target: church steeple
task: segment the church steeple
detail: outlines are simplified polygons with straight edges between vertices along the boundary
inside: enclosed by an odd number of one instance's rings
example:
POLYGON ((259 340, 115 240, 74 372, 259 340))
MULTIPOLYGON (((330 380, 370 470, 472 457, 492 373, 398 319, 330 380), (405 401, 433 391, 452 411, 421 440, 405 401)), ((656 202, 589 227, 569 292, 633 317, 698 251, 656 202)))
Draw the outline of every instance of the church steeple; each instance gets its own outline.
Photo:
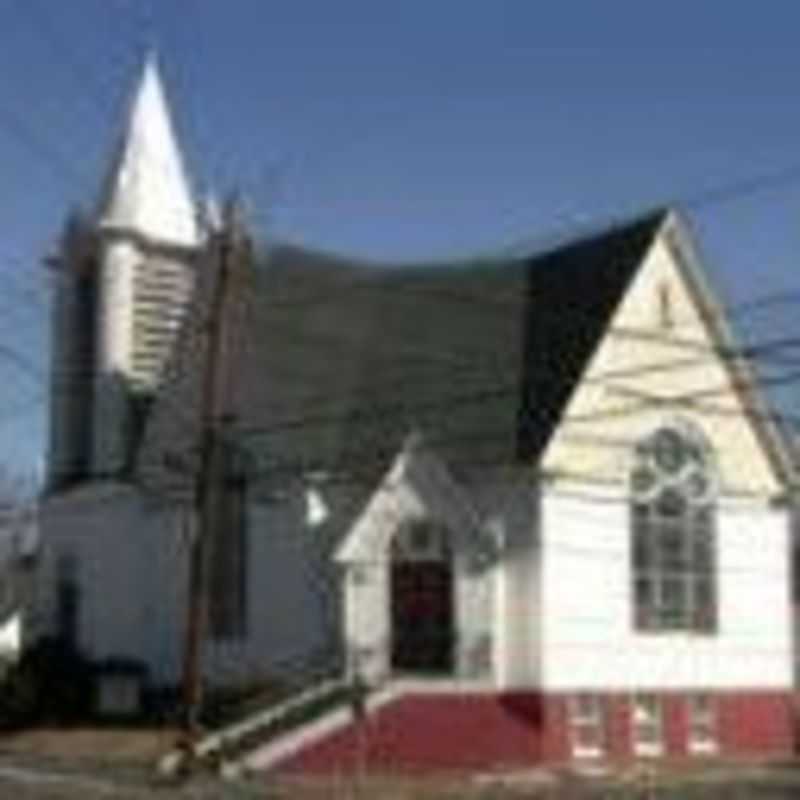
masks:
POLYGON ((146 238, 154 243, 189 247, 195 247, 198 243, 196 211, 173 126, 155 54, 147 55, 140 81, 131 101, 125 126, 101 195, 98 212, 98 220, 100 228, 146 238))
POLYGON ((131 99, 125 123, 96 208, 79 249, 72 238, 62 245, 54 321, 52 424, 51 429, 51 484, 57 485, 80 473, 119 475, 129 463, 143 408, 158 390, 194 286, 196 269, 203 245, 197 213, 170 116, 155 56, 149 55, 145 61, 141 78, 131 99))

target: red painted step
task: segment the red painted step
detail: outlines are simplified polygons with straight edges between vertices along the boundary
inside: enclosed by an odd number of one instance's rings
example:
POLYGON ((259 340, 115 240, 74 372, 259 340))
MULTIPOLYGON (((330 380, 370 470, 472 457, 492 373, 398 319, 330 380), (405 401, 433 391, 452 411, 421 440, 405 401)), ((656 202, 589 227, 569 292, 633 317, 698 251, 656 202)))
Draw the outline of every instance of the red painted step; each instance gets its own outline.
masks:
POLYGON ((443 771, 483 770, 495 767, 533 766, 542 760, 544 740, 544 707, 539 694, 426 694, 407 694, 374 712, 360 729, 350 725, 302 751, 278 766, 278 771, 312 774, 350 773, 362 764, 370 771, 414 773, 443 771))

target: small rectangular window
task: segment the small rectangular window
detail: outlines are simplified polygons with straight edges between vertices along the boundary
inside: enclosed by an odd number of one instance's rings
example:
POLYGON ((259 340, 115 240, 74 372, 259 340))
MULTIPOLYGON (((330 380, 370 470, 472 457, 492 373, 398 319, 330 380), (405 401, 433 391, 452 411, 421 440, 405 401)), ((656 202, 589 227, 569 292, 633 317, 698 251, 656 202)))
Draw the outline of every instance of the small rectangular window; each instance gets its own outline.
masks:
POLYGON ((571 746, 573 755, 580 758, 589 758, 603 756, 606 747, 605 724, 602 698, 596 695, 588 694, 580 694, 570 698, 568 710, 571 746))
POLYGON ((663 708, 660 698, 652 694, 640 694, 633 697, 631 716, 633 749, 636 756, 651 757, 662 755, 664 749, 663 708))
POLYGON ((714 698, 707 694, 697 694, 690 696, 688 703, 689 750, 693 753, 715 753, 718 747, 717 728, 717 711, 714 698))
POLYGON ((62 552, 57 555, 56 566, 56 633, 69 647, 77 647, 79 640, 80 603, 80 591, 78 577, 78 563, 75 554, 71 552, 62 552))

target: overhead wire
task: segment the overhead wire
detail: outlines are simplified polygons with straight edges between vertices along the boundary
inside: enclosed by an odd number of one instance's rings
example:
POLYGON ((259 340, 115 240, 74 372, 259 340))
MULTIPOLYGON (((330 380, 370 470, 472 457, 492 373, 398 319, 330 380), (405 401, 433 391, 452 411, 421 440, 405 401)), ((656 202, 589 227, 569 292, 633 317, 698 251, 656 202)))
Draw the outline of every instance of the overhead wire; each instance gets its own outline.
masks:
MULTIPOLYGON (((679 200, 684 207, 696 207, 700 205, 706 206, 726 201, 733 197, 737 197, 792 182, 796 181, 800 175, 797 167, 792 166, 782 170, 731 183, 727 186, 707 190, 692 197, 685 197, 679 200)), ((409 357, 425 357, 424 351, 408 352, 409 357)), ((786 376, 786 382, 793 380, 793 376, 786 376)), ((777 302, 774 296, 770 302, 777 302)), ((781 382, 777 377, 775 382, 781 382)))
POLYGON ((56 52, 60 55, 60 63, 70 74, 81 90, 75 96, 84 101, 87 108, 91 106, 92 110, 101 120, 106 117, 108 109, 107 104, 103 99, 105 94, 95 82, 95 77, 82 64, 64 38, 60 35, 48 16, 34 0, 29 0, 19 5, 21 17, 26 20, 29 28, 35 32, 47 47, 51 59, 56 52))
MULTIPOLYGON (((738 184, 739 188, 736 192, 718 190, 707 192, 703 195, 698 195, 694 203, 685 199, 681 202, 684 207, 697 207, 726 200, 738 195, 738 191, 743 189, 760 191, 765 188, 796 182, 800 174, 800 168, 793 168, 790 174, 774 175, 768 178, 763 176, 758 180, 743 181, 738 184)), ((716 357, 725 360, 752 360, 756 358, 773 359, 785 366, 785 352, 792 349, 795 344, 775 344, 774 349, 770 347, 762 347, 759 356, 753 350, 748 353, 745 347, 735 353, 710 352, 695 359, 692 366, 697 366, 697 361, 707 357, 710 362, 716 357)), ((713 388, 698 391, 693 395, 689 394, 678 398, 635 398, 643 402, 695 403, 729 390, 729 386, 723 389, 713 388)), ((598 549, 568 545, 558 544, 557 552, 568 552, 575 555, 591 557, 607 558, 609 553, 598 549)), ((784 576, 784 570, 776 570, 774 576, 771 570, 759 571, 759 568, 752 565, 743 565, 741 574, 753 575, 762 578, 784 576)), ((606 626, 607 621, 600 616, 586 615, 571 615, 571 622, 583 624, 599 623, 606 626)), ((591 647, 594 653, 598 646, 613 647, 606 643, 592 641, 590 645, 585 642, 575 642, 559 641, 559 647, 591 647)), ((781 376, 774 376, 775 385, 794 382, 800 378, 800 373, 791 371, 781 376)), ((785 649, 771 647, 751 648, 753 652, 785 655, 785 649)), ((765 300, 762 308, 789 302, 787 298, 774 297, 765 300)), ((424 358, 426 354, 422 351, 409 352, 405 355, 411 358, 424 358)), ((781 419, 788 420, 795 424, 800 424, 796 415, 780 415, 781 419)), ((466 398, 464 402, 481 402, 481 394, 466 398)), ((761 638, 761 631, 754 626, 752 632, 753 638, 761 638)), ((588 382, 603 382, 603 377, 589 376, 588 382)), ((13 352, 4 354, 0 346, 0 354, 13 360, 13 352)), ((691 366, 686 361, 681 366, 672 366, 672 370, 691 366)), ((301 424, 314 425, 313 419, 306 418, 301 424)), ((658 371, 662 367, 650 365, 646 369, 658 371)), ((40 145, 33 142, 33 149, 42 152, 40 145)), ((725 409, 719 409, 714 413, 732 413, 725 409)), ((737 654, 744 651, 740 644, 736 649, 737 654)), ((321 346, 318 341, 310 346, 317 347, 321 346)), ((566 418, 564 424, 576 421, 566 418)), ((516 386, 513 390, 518 392, 520 387, 516 386)), ((797 302, 797 298, 793 298, 790 302, 797 302)), ((402 375, 398 375, 398 380, 402 380, 402 375)), ((615 388, 607 383, 607 388, 615 388)), ((335 424, 336 420, 327 420, 335 424)), ((703 411, 711 411, 706 407, 703 411)), ((743 634, 739 632, 740 639, 743 634)), ((475 368, 474 363, 470 368, 475 368)), ((451 402, 447 398, 445 402, 451 402)), ((772 415, 777 419, 778 415, 772 415)), ((749 409, 746 414, 750 415, 749 409)))

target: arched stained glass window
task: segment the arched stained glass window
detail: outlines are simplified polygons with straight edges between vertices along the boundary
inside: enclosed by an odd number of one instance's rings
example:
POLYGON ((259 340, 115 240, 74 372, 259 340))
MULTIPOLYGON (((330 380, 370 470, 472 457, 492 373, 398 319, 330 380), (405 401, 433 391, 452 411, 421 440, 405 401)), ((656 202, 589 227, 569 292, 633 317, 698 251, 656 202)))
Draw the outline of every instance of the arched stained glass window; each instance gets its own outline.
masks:
POLYGON ((703 438, 687 425, 661 427, 637 445, 630 479, 634 624, 638 631, 686 631, 713 632, 717 624, 715 557, 715 480, 709 450, 703 438))

